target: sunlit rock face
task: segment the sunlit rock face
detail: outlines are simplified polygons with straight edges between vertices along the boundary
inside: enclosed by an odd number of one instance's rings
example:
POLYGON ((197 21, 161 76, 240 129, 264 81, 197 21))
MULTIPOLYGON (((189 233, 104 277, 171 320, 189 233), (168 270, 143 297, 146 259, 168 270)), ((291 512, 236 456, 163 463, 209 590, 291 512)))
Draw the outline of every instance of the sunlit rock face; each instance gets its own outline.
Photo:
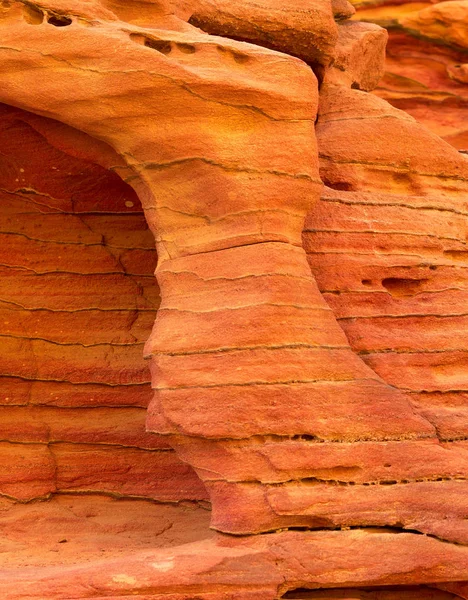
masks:
POLYGON ((383 72, 387 32, 374 24, 349 21, 354 9, 344 1, 299 2, 292 8, 274 0, 255 2, 148 2, 43 0, 35 4, 6 0, 0 8, 0 96, 6 133, 4 168, 7 227, 18 249, 5 253, 6 292, 5 377, 18 402, 5 407, 5 442, 13 470, 4 470, 3 512, 12 525, 6 543, 7 567, 0 575, 0 590, 8 600, 138 597, 171 600, 269 600, 317 597, 396 598, 468 598, 466 359, 466 234, 468 163, 464 156, 409 115, 372 94, 383 72), (35 529, 22 545, 20 531, 35 520, 44 525, 43 547, 35 529), (74 550, 59 548, 85 530, 74 550), (49 497, 51 502, 19 504, 49 497), (57 537, 65 513, 64 534, 57 537), (155 544, 147 538, 153 525, 155 544))
POLYGON ((468 3, 464 0, 452 0, 444 2, 420 2, 370 1, 352 0, 358 12, 352 18, 378 24, 387 28, 389 33, 385 74, 375 93, 396 107, 405 110, 432 131, 460 150, 468 150, 468 128, 466 120, 468 105, 468 3))

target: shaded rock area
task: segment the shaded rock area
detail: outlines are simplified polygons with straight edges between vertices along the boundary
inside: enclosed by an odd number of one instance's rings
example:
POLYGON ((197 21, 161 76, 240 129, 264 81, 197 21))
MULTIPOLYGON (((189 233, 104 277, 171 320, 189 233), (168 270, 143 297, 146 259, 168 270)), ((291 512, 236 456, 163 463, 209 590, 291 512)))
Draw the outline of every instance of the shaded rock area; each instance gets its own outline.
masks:
POLYGON ((154 498, 159 500, 202 499, 207 495, 190 467, 182 465, 163 438, 145 433, 145 409, 151 397, 149 368, 142 359, 143 345, 150 332, 160 300, 153 274, 156 263, 154 242, 143 215, 140 202, 134 191, 112 172, 92 160, 103 160, 103 149, 90 138, 56 122, 2 104, 0 111, 1 264, 1 299, 0 306, 2 357, 0 412, 1 431, 0 462, 10 467, 0 470, 0 494, 25 502, 61 491, 87 491, 154 498))

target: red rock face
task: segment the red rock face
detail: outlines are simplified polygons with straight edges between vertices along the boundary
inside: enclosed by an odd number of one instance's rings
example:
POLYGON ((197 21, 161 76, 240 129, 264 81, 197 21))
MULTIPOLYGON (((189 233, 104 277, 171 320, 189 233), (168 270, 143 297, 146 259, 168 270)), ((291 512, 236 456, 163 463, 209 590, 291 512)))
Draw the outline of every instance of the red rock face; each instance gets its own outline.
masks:
POLYGON ((92 139, 54 122, 2 104, 0 123, 0 163, 2 263, 1 291, 2 355, 2 389, 0 416, 2 426, 1 463, 12 467, 0 473, 0 494, 23 501, 40 498, 59 491, 84 491, 148 497, 160 500, 198 499, 206 495, 194 473, 177 459, 163 438, 145 433, 145 409, 151 397, 149 369, 142 356, 143 344, 149 334, 161 299, 153 276, 156 260, 153 238, 147 227, 137 195, 117 175, 92 161, 101 149, 92 139))
POLYGON ((288 592, 283 598, 288 598, 296 600, 306 600, 310 599, 321 600, 331 599, 338 600, 416 600, 448 600, 459 597, 453 594, 439 590, 424 586, 419 587, 405 586, 395 586, 393 587, 385 587, 363 588, 362 590, 350 589, 327 590, 313 591, 298 591, 288 592))
POLYGON ((354 91, 331 90, 323 96, 322 113, 317 129, 323 157, 323 177, 335 190, 328 190, 317 210, 310 214, 304 238, 312 267, 322 291, 337 315, 352 345, 366 363, 390 383, 411 394, 415 407, 436 427, 441 440, 448 441, 465 438, 467 433, 465 410, 465 359, 462 306, 466 304, 466 286, 463 267, 466 256, 465 224, 467 160, 400 112, 394 111, 381 101, 354 91), (369 126, 380 132, 371 149, 367 137, 356 144, 351 153, 340 141, 358 130, 369 131, 369 126), (332 115, 339 106, 346 107, 347 121, 346 126, 332 115), (352 253, 348 250, 339 266, 336 261, 337 254, 343 254, 342 243, 348 243, 352 253), (369 119, 362 117, 361 110, 365 103, 369 119), (398 145, 390 145, 391 138, 400 140, 398 145), (379 162, 370 160, 376 153, 380 158, 379 162), (415 210, 422 218, 414 221, 415 210), (434 166, 429 168, 428 154, 434 166))

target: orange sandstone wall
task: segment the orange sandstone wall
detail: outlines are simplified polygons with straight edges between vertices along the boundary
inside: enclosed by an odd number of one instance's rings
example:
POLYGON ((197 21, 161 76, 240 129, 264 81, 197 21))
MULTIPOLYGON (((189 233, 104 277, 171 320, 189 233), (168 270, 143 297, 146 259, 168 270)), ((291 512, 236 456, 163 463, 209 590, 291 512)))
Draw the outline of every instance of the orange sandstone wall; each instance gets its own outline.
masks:
POLYGON ((1 204, 0 317, 1 329, 0 464, 9 466, 0 472, 0 494, 23 501, 46 496, 57 491, 103 492, 129 496, 143 496, 165 501, 205 498, 205 490, 191 469, 178 460, 162 438, 145 432, 146 407, 151 397, 150 372, 143 358, 143 345, 150 334, 160 300, 154 273, 156 262, 154 243, 135 192, 114 173, 92 162, 92 141, 83 144, 84 135, 80 134, 81 148, 73 137, 74 130, 17 109, 0 104, 0 198, 1 204), (62 135, 68 129, 70 140, 62 135))
POLYGON ((393 106, 406 111, 438 135, 460 150, 468 150, 468 40, 468 3, 463 0, 451 0, 443 2, 399 2, 395 0, 352 0, 358 13, 352 18, 379 24, 389 30, 385 75, 374 93, 390 102, 393 106))

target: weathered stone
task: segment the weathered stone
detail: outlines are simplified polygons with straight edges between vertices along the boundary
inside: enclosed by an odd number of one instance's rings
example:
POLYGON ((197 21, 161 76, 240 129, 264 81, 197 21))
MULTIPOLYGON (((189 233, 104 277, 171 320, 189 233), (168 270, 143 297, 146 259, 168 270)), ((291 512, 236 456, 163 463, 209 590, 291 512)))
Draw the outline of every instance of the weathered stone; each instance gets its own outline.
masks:
POLYGON ((254 437, 241 440, 215 441, 200 440, 189 444, 182 436, 171 438, 171 442, 177 449, 179 455, 188 463, 197 465, 197 471, 204 481, 218 481, 221 477, 231 482, 250 482, 279 483, 304 479, 317 482, 356 485, 376 485, 391 481, 395 482, 457 478, 465 478, 468 471, 468 455, 458 445, 456 450, 449 445, 442 445, 433 440, 391 441, 380 442, 368 441, 340 442, 322 442, 317 439, 309 439, 305 436, 282 440, 254 437))
POLYGON ((0 407, 0 421, 2 425, 2 435, 11 442, 18 442, 29 443, 33 442, 52 443, 62 442, 92 444, 109 444, 121 447, 127 446, 148 449, 167 449, 168 446, 163 439, 147 433, 144 426, 146 410, 137 408, 101 408, 97 407, 89 408, 63 408, 59 410, 55 407, 35 406, 15 407, 0 407))
POLYGON ((468 149, 468 138, 465 115, 468 103, 468 92, 465 74, 466 52, 465 48, 466 34, 466 2, 422 2, 363 2, 352 0, 358 10, 355 18, 378 24, 389 29, 389 41, 387 46, 386 73, 375 93, 396 107, 406 111, 431 130, 458 149, 468 149), (457 46, 461 43, 463 48, 457 46))
POLYGON ((0 496, 6 496, 13 499, 23 501, 29 501, 35 498, 43 498, 56 491, 55 472, 55 461, 49 449, 43 444, 19 444, 2 441, 0 445, 0 463, 2 467, 0 471, 0 496))
POLYGON ((190 22, 211 34, 248 41, 296 56, 310 63, 328 64, 333 55, 337 35, 333 15, 337 15, 340 19, 353 13, 346 3, 333 2, 333 9, 330 0, 317 0, 313 3, 306 0, 298 0, 290 7, 285 8, 284 4, 278 0, 271 0, 250 4, 237 0, 197 0, 194 4, 193 12, 190 22))
MULTIPOLYGON (((151 329, 160 298, 153 277, 156 260, 154 242, 143 215, 140 202, 134 191, 114 174, 95 163, 91 159, 114 165, 118 163, 110 148, 69 127, 15 108, 0 105, 0 138, 2 157, 0 168, 3 208, 0 223, 2 246, 2 265, 0 313, 2 353, 2 368, 0 406, 1 439, 7 442, 2 451, 1 493, 22 500, 40 498, 56 491, 55 444, 73 443, 73 478, 85 477, 89 489, 102 492, 122 488, 119 493, 125 496, 125 488, 119 482, 123 472, 138 473, 140 464, 150 463, 156 475, 168 457, 152 450, 169 448, 165 439, 145 433, 145 408, 151 396, 149 371, 142 357, 142 349, 151 329), (110 459, 94 465, 89 459, 89 444, 96 444, 108 458, 115 449, 118 469, 106 466, 110 459), (143 287, 149 283, 151 302, 145 301, 143 287)), ((162 486, 152 487, 132 475, 131 494, 142 496, 158 494, 162 486)), ((178 497, 174 485, 169 496, 182 500, 186 494, 183 482, 178 497)), ((180 479, 184 479, 187 468, 179 464, 180 479)))
POLYGON ((291 592, 286 597, 295 600, 324 600, 328 599, 341 600, 428 600, 449 600, 458 597, 451 593, 424 586, 419 587, 413 586, 396 586, 394 587, 376 587, 357 589, 350 588, 346 589, 324 590, 291 592))
MULTIPOLYGON (((354 191, 360 190, 419 196, 433 195, 437 192, 445 197, 460 195, 467 190, 468 162, 457 151, 420 125, 405 113, 395 109, 379 98, 340 86, 330 85, 322 89, 317 134, 321 159, 321 175, 325 183, 334 189, 354 191), (350 139, 354 140, 352 146, 346 141, 350 139), (426 160, 429 154, 432 160, 426 160)), ((465 201, 461 196, 459 202, 465 201)))
MULTIPOLYGON (((112 593, 118 592, 117 598, 140 596, 146 600, 151 597, 157 600, 185 600, 194 594, 203 600, 218 600, 229 594, 241 600, 275 600, 287 592, 299 588, 348 587, 407 585, 415 581, 425 584, 435 579, 455 582, 465 575, 468 564, 466 547, 449 544, 425 536, 375 529, 348 531, 287 532, 244 538, 220 535, 203 539, 201 534, 197 541, 161 549, 133 551, 129 555, 63 567, 45 562, 42 569, 26 569, 18 576, 7 569, 0 576, 0 590, 10 595, 9 600, 18 600, 22 598, 60 600, 64 597, 85 598, 113 597, 112 593)), ((462 591, 463 586, 448 583, 444 587, 462 591)))
POLYGON ((101 445, 80 445, 63 443, 50 446, 56 465, 56 487, 58 491, 104 493, 125 496, 145 497, 164 502, 172 502, 184 500, 203 500, 207 498, 207 493, 202 483, 189 466, 180 462, 172 451, 147 451, 135 448, 117 448, 101 445))
MULTIPOLYGON (((135 499, 125 499, 99 495, 68 494, 55 496, 46 502, 19 504, 4 499, 0 500, 0 512, 2 523, 2 538, 0 542, 2 553, 0 574, 13 576, 17 569, 37 568, 37 585, 42 586, 40 573, 44 567, 57 566, 68 569, 82 560, 88 564, 119 557, 127 553, 132 554, 166 547, 171 544, 178 545, 194 542, 215 536, 209 529, 209 512, 198 504, 173 505, 135 499)), ((11 587, 7 594, 16 593, 11 587)), ((60 594, 60 587, 55 591, 60 594)))
POLYGON ((464 49, 468 49, 468 36, 467 32, 468 18, 468 2, 465 0, 451 0, 447 2, 440 2, 424 8, 417 12, 412 12, 400 18, 399 23, 406 29, 420 36, 441 41, 447 44, 464 49))
POLYGON ((253 435, 276 435, 280 436, 309 435, 328 440, 392 439, 401 438, 428 437, 434 435, 434 430, 427 421, 414 414, 406 397, 395 389, 376 379, 345 381, 326 381, 277 384, 254 384, 249 387, 247 396, 244 386, 194 387, 171 390, 158 390, 148 412, 149 428, 164 434, 179 433, 210 438, 241 438, 253 435), (187 411, 188 402, 193 402, 197 410, 187 411))
POLYGON ((234 483, 222 481, 210 481, 205 484, 213 501, 212 526, 226 532, 243 533, 261 531, 266 529, 275 530, 283 528, 301 527, 311 529, 330 529, 352 527, 392 527, 415 530, 454 543, 465 545, 468 535, 468 528, 465 521, 467 481, 446 481, 396 482, 391 480, 375 485, 344 485, 337 482, 323 483, 312 479, 307 486, 300 482, 294 482, 271 486, 254 483, 234 483), (231 511, 218 511, 216 507, 224 505, 233 506, 231 511))
POLYGON ((351 21, 338 24, 338 39, 333 64, 325 71, 324 82, 330 84, 336 84, 366 91, 371 91, 376 87, 384 72, 385 50, 388 35, 386 30, 376 25, 351 21))

